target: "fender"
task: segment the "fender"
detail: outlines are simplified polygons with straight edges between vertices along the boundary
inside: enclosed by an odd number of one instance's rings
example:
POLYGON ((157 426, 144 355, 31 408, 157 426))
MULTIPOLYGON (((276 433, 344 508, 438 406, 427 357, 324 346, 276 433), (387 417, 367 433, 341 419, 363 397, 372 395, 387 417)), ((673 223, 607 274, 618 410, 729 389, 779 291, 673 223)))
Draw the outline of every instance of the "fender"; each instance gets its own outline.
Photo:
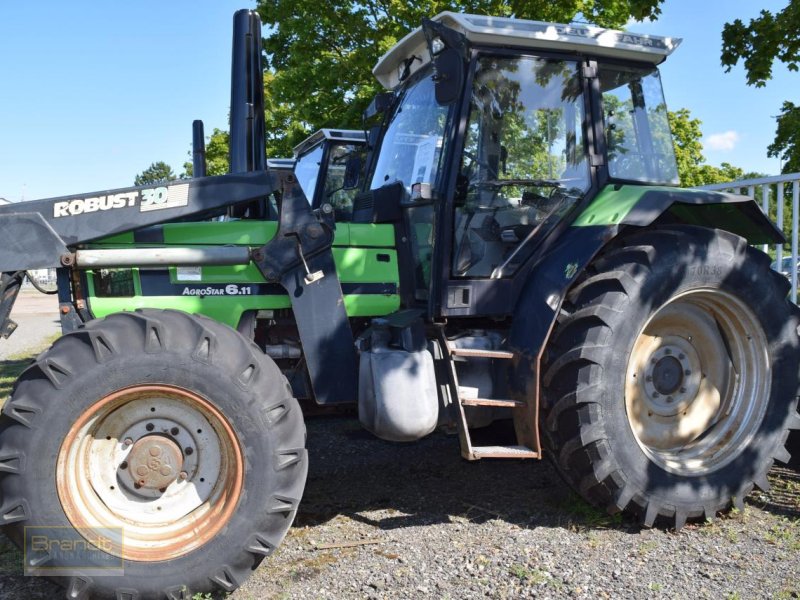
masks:
POLYGON ((747 196, 706 190, 615 184, 606 186, 574 222, 574 226, 583 227, 593 225, 618 225, 647 226, 654 223, 687 224, 727 230, 746 239, 752 244, 784 243, 785 239, 782 233, 769 219, 754 200, 747 196))
POLYGON ((514 310, 512 330, 508 344, 516 356, 509 383, 512 395, 540 403, 540 362, 563 301, 570 287, 595 256, 627 226, 642 227, 661 224, 688 224, 727 230, 743 237, 751 244, 784 243, 785 238, 751 197, 711 191, 662 187, 614 184, 606 186, 582 212, 554 245, 540 258, 521 288, 514 310))

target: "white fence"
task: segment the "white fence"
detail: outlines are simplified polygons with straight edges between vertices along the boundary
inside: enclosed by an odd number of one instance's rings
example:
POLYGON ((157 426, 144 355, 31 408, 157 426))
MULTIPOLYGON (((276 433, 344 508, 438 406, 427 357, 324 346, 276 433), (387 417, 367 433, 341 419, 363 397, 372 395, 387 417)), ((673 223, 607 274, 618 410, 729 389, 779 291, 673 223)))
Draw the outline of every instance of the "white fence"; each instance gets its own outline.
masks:
MULTIPOLYGON (((762 210, 771 217, 781 230, 788 233, 785 225, 790 225, 791 234, 786 236, 791 248, 785 249, 780 243, 774 246, 774 267, 783 272, 784 258, 791 257, 787 275, 791 281, 791 298, 797 298, 798 276, 798 267, 800 263, 798 256, 798 226, 800 219, 800 173, 790 174, 704 186, 699 189, 728 191, 747 195, 760 201, 762 210)), ((764 252, 769 252, 769 245, 763 245, 764 252)))

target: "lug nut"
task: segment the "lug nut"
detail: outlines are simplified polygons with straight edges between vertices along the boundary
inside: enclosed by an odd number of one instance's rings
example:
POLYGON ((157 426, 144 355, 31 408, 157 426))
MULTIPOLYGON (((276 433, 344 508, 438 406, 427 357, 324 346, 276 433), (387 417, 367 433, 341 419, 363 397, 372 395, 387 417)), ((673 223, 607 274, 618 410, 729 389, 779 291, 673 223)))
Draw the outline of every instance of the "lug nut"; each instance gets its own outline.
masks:
POLYGON ((685 387, 681 387, 679 391, 681 392, 679 393, 686 393, 687 389, 685 387))
POLYGON ((133 444, 133 442, 132 438, 129 437, 124 439, 123 443, 125 446, 129 446, 133 444))
POLYGON ((188 473, 184 471, 181 471, 179 475, 179 479, 184 480, 186 480, 188 477, 188 473))

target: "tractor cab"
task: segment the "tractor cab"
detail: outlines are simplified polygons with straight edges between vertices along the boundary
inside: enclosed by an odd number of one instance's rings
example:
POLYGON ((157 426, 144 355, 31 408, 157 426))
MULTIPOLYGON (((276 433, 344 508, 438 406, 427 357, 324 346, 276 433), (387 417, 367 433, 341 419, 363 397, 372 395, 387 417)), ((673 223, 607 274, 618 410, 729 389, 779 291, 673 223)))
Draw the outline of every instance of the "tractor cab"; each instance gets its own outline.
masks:
POLYGON ((366 154, 366 139, 363 131, 355 130, 321 129, 296 146, 294 150, 295 163, 294 171, 300 185, 313 208, 318 208, 324 204, 329 204, 334 208, 336 221, 345 222, 351 220, 353 203, 358 187, 362 185, 366 154))
POLYGON ((412 242, 416 299, 429 303, 430 315, 510 314, 515 296, 509 283, 524 265, 541 253, 555 232, 574 221, 609 182, 677 186, 677 169, 657 65, 681 42, 677 39, 629 34, 581 25, 572 26, 444 12, 405 37, 380 59, 373 72, 390 93, 379 104, 386 123, 377 157, 368 174, 368 189, 385 201, 391 189, 412 242))

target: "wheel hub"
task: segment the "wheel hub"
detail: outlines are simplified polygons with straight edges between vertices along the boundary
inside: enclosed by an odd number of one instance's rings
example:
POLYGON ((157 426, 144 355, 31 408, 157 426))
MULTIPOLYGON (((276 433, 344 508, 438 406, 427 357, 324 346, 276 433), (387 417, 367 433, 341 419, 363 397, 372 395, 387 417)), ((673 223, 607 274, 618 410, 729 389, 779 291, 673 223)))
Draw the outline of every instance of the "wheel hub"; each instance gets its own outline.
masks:
POLYGON ((769 394, 769 364, 766 351, 767 341, 762 327, 749 306, 731 294, 717 289, 700 288, 687 291, 675 297, 655 311, 636 339, 630 352, 625 388, 626 411, 631 429, 640 447, 657 465, 671 472, 694 475, 713 471, 733 460, 756 432, 762 419, 769 394))
POLYGON ((138 440, 133 446, 128 456, 128 470, 136 485, 149 489, 164 489, 176 480, 182 468, 183 458, 181 450, 173 440, 164 436, 150 435, 138 440))
POLYGON ((644 389, 644 399, 650 417, 671 417, 686 410, 696 398, 700 390, 701 370, 699 358, 689 338, 671 335, 651 337, 645 346, 640 347, 643 367, 643 375, 640 379, 644 389))
POLYGON ((212 539, 232 515, 241 492, 243 477, 243 457, 234 432, 222 413, 206 399, 185 389, 166 385, 139 385, 119 390, 101 399, 77 420, 66 436, 60 452, 57 479, 60 501, 72 525, 77 528, 95 527, 98 523, 125 531, 123 537, 108 552, 132 560, 165 560, 182 555, 212 539))
POLYGON ((665 356, 656 362, 653 368, 652 378, 655 389, 662 395, 668 395, 673 393, 679 389, 683 381, 683 369, 679 360, 672 356, 665 356))

